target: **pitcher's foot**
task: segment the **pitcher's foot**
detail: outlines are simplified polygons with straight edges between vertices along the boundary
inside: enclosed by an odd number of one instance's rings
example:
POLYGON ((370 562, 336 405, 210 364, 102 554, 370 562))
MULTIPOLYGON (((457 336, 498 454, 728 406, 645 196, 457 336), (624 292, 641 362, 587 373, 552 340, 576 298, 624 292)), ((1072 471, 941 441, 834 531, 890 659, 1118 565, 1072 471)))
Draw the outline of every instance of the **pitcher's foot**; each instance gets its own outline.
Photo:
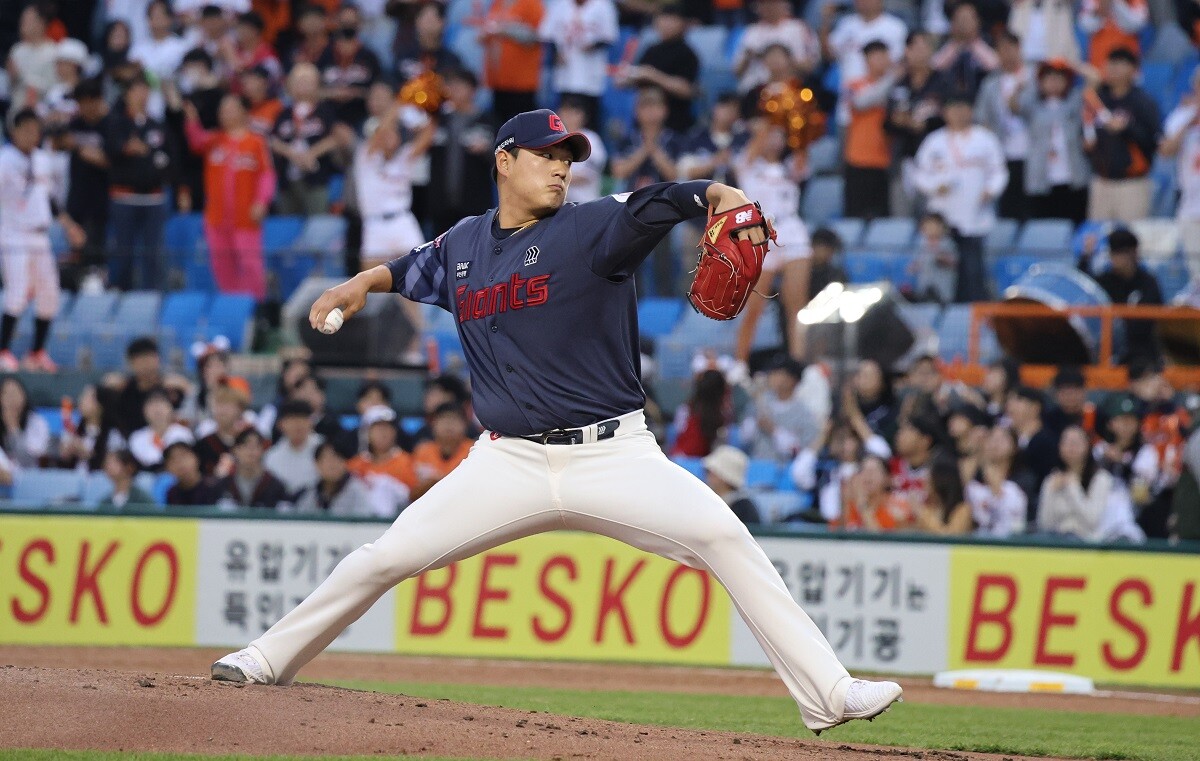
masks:
POLYGON ((877 682, 855 679, 847 690, 842 719, 825 727, 813 729, 814 733, 819 736, 822 731, 856 719, 871 720, 890 709, 895 702, 902 702, 902 688, 896 683, 888 681, 877 682))
POLYGON ((256 684, 272 684, 274 680, 269 672, 249 648, 226 655, 211 665, 211 679, 215 681, 256 684))

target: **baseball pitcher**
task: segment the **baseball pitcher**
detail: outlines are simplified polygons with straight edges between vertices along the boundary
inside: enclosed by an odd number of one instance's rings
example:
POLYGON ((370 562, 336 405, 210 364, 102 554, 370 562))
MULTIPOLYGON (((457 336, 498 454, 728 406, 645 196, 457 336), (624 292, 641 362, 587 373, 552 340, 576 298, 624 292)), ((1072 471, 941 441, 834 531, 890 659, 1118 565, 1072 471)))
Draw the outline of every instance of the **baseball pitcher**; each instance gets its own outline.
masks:
POLYGON ((361 309, 369 292, 393 292, 455 313, 475 391, 475 411, 486 429, 461 465, 408 508, 378 540, 351 553, 312 594, 252 644, 212 664, 213 679, 283 685, 396 583, 530 534, 562 529, 594 532, 706 571, 722 584, 798 704, 806 726, 817 732, 853 719, 873 719, 902 696, 897 683, 856 680, 842 666, 819 629, 795 601, 761 548, 718 496, 663 454, 645 424, 639 368, 635 270, 676 223, 709 213, 696 279, 688 296, 696 309, 717 319, 731 319, 741 310, 761 271, 772 230, 757 207, 738 189, 710 181, 660 184, 578 205, 564 202, 573 162, 586 160, 592 150, 585 135, 567 132, 557 114, 543 109, 514 116, 498 132, 494 148, 499 208, 464 220, 434 240, 325 292, 311 308, 310 322, 323 329, 331 312, 349 317, 361 309))

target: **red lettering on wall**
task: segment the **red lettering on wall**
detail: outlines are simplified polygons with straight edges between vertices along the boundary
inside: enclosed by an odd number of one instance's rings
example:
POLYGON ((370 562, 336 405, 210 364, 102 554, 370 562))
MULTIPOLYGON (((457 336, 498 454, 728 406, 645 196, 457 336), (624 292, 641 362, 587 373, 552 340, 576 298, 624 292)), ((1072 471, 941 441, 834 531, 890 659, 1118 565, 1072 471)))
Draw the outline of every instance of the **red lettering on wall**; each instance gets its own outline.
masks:
POLYGON ((443 633, 452 617, 453 607, 450 592, 457 574, 457 564, 452 564, 447 567, 447 578, 442 586, 434 586, 428 579, 429 573, 422 574, 417 579, 417 586, 414 597, 413 609, 410 624, 410 634, 417 636, 434 636, 443 633), (426 623, 421 615, 426 600, 433 600, 441 603, 442 613, 440 620, 434 623, 426 623))
POLYGON ((1017 589, 1015 580, 1009 575, 980 575, 977 580, 966 645, 965 660, 969 662, 995 662, 1001 660, 1006 654, 1011 644, 1013 636, 1013 629, 1010 617, 1017 601, 1017 589), (983 650, 978 643, 979 631, 987 624, 999 626, 1003 633, 1001 644, 992 650, 983 650), (984 610, 982 606, 985 594, 989 588, 1003 589, 1007 595, 1005 602, 996 610, 984 610))
POLYGON ((1188 582, 1185 587, 1179 615, 1171 666, 1171 672, 1179 672, 1182 667, 1184 649, 1188 642, 1194 638, 1200 643, 1200 609, 1193 613, 1192 608, 1196 585, 1195 582, 1188 582))
POLYGON ((569 600, 562 594, 550 586, 549 580, 550 572, 556 568, 565 568, 569 581, 575 581, 577 577, 577 566, 573 559, 564 555, 558 555, 549 559, 542 567, 539 583, 542 595, 562 612, 562 623, 558 628, 551 629, 544 625, 540 616, 535 616, 532 622, 532 628, 536 637, 542 642, 554 642, 560 640, 570 628, 573 613, 569 600))
POLYGON ((709 611, 711 592, 710 578, 706 572, 680 565, 672 572, 665 585, 660 604, 660 627, 664 640, 673 648, 683 648, 692 644, 703 629, 709 611), (668 614, 671 596, 678 580, 687 574, 696 574, 700 580, 702 597, 694 622, 690 630, 678 635, 671 630, 668 614))
POLYGON ((1129 670, 1139 665, 1144 657, 1148 648, 1148 638, 1145 628, 1125 614, 1121 608, 1121 599, 1128 592, 1136 592, 1141 599, 1143 609, 1152 603, 1152 592, 1147 583, 1140 579, 1127 579, 1119 584, 1110 595, 1109 612, 1111 619, 1121 627, 1133 635, 1136 645, 1132 654, 1123 658, 1117 655, 1111 642, 1104 642, 1102 646, 1102 656, 1107 665, 1115 670, 1129 670))
POLYGON ((602 640, 605 622, 609 615, 615 612, 618 616, 621 624, 625 641, 629 644, 633 644, 634 637, 625 607, 623 596, 635 578, 641 571, 645 564, 646 560, 638 560, 629 573, 614 591, 613 586, 613 576, 615 563, 611 557, 605 560, 604 579, 601 595, 595 632, 594 641, 599 644, 602 640))
POLYGON ((90 542, 84 541, 81 547, 69 619, 70 623, 77 623, 79 619, 80 605, 85 594, 91 596, 96 609, 98 619, 101 624, 107 625, 108 619, 103 597, 98 584, 99 576, 118 548, 119 542, 111 542, 94 566, 88 569, 88 559, 91 546, 90 542))
POLYGON ((11 608, 14 618, 21 623, 30 623, 39 619, 45 614, 50 602, 50 590, 48 584, 30 568, 29 561, 34 552, 40 552, 45 558, 47 564, 54 564, 55 554, 52 544, 45 538, 28 543, 22 551, 19 561, 19 573, 22 580, 30 587, 38 593, 40 601, 37 607, 31 610, 24 609, 15 595, 11 600, 11 608))
POLYGON ((1073 666, 1075 662, 1075 653, 1050 653, 1046 648, 1050 630, 1057 627, 1074 627, 1078 618, 1073 614, 1058 614, 1054 612, 1054 597, 1059 589, 1082 591, 1086 585, 1085 579, 1081 577, 1060 578, 1050 577, 1046 583, 1043 600, 1034 662, 1040 665, 1073 666))
POLYGON ((488 627, 483 624, 483 617, 485 604, 490 601, 503 601, 509 599, 509 591, 505 589, 497 589, 489 586, 489 576, 493 566, 515 566, 517 562, 517 556, 511 554, 495 555, 488 554, 483 559, 479 591, 476 603, 473 630, 473 637, 481 638, 505 639, 508 635, 508 629, 504 627, 488 627))
POLYGON ((174 547, 164 542, 159 542, 148 547, 142 554, 135 567, 131 588, 131 610, 137 623, 144 627, 154 626, 161 622, 170 610, 177 590, 178 578, 178 560, 174 547), (167 591, 164 599, 157 611, 148 612, 142 607, 141 588, 143 573, 150 559, 157 554, 166 559, 168 572, 167 591))

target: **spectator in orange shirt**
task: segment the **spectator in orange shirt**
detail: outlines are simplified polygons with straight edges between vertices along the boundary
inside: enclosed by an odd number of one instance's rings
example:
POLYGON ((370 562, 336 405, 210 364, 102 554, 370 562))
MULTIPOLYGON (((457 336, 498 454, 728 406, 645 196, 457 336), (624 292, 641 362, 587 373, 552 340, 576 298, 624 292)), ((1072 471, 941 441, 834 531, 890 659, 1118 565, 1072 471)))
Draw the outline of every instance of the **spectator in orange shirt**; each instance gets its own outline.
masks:
POLYGON ((889 216, 889 170, 891 162, 890 146, 885 124, 888 97, 899 75, 893 70, 888 48, 882 41, 874 40, 862 47, 867 69, 866 76, 851 82, 848 87, 851 116, 846 134, 845 153, 844 214, 848 217, 870 219, 889 216))
POLYGON ((351 473, 364 481, 381 513, 395 514, 409 502, 409 497, 417 483, 412 456, 405 452, 397 443, 396 413, 389 406, 375 405, 365 410, 362 416, 362 425, 367 429, 367 445, 365 451, 360 452, 349 461, 348 468, 351 473))
POLYGON ((272 131, 280 113, 283 109, 282 101, 272 95, 272 78, 270 73, 265 67, 256 66, 243 71, 239 79, 242 94, 248 104, 249 112, 249 128, 258 135, 268 136, 272 131))
POLYGON ((485 84, 493 90, 493 116, 496 124, 502 124, 517 113, 536 109, 536 95, 540 81, 542 50, 537 34, 544 12, 542 0, 494 0, 481 26, 479 40, 485 51, 485 84))
POLYGON ((867 454, 861 462, 858 473, 853 476, 847 489, 843 490, 843 505, 840 517, 830 524, 833 529, 876 531, 894 531, 906 528, 914 521, 908 501, 891 490, 891 477, 888 464, 880 456, 867 454))
POLYGON ((221 292, 251 293, 259 302, 265 298, 265 281, 262 244, 262 222, 276 187, 273 163, 265 138, 250 130, 247 106, 239 96, 228 94, 221 100, 218 115, 219 131, 204 130, 194 107, 187 105, 185 131, 190 149, 205 156, 205 235, 208 243, 214 277, 221 292))
POLYGON ((413 500, 417 499, 448 474, 466 458, 472 447, 472 441, 467 435, 468 422, 462 407, 453 403, 446 403, 437 408, 432 417, 431 424, 434 438, 417 446, 413 454, 414 467, 417 483, 411 494, 413 500))
POLYGON ((1105 65, 1111 52, 1119 48, 1126 48, 1137 54, 1141 53, 1138 34, 1150 19, 1149 6, 1145 0, 1083 0, 1080 8, 1078 24, 1084 32, 1091 35, 1088 54, 1089 64, 1101 70, 1105 65))

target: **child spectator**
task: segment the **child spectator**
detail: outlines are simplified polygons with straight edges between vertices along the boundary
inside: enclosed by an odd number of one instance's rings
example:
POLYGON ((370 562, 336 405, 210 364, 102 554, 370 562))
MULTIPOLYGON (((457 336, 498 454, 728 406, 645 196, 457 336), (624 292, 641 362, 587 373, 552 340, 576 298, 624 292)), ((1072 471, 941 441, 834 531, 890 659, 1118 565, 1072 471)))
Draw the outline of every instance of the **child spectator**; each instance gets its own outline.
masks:
POLYGON ((446 476, 466 458, 472 447, 472 439, 468 437, 468 421, 461 406, 451 403, 446 403, 436 409, 431 420, 433 439, 419 444, 414 450, 412 458, 417 482, 412 491, 412 499, 416 500, 446 476))
POLYGON ((129 451, 119 450, 107 453, 104 463, 104 472, 112 483, 112 492, 99 504, 99 508, 122 509, 128 506, 151 506, 155 504, 153 498, 133 483, 139 469, 138 462, 129 451))
POLYGON ((939 457, 934 460, 930 469, 928 497, 923 506, 916 511, 916 527, 922 531, 938 535, 964 535, 972 532, 975 528, 971 508, 966 501, 957 463, 950 457, 939 457))
POLYGON ((350 460, 347 466, 350 472, 362 480, 371 493, 373 502, 380 507, 379 514, 383 516, 395 515, 410 501, 409 496, 417 481, 412 457, 397 445, 396 413, 389 406, 378 405, 367 408, 362 415, 362 424, 367 432, 366 448, 350 460))
MULTIPOLYGON (((775 291, 774 284, 779 279, 779 307, 782 312, 785 347, 790 347, 795 317, 810 298, 809 284, 811 247, 807 228, 799 215, 801 184, 805 169, 802 153, 789 153, 784 128, 759 121, 754 136, 734 165, 739 185, 750 198, 760 199, 764 213, 771 217, 778 239, 774 256, 765 259, 760 283, 766 291, 775 291)), ((758 322, 768 302, 759 294, 752 294, 739 324, 735 358, 747 363, 758 322)))
POLYGON ((1159 137, 1160 115, 1153 97, 1135 84, 1139 63, 1138 56, 1127 48, 1116 48, 1108 55, 1101 86, 1086 96, 1085 127, 1085 142, 1094 172, 1089 200, 1088 216, 1092 219, 1132 222, 1149 216, 1153 183, 1150 172, 1159 137))
POLYGON ((842 508, 840 517, 830 525, 834 529, 875 532, 904 530, 913 523, 913 514, 910 504, 903 496, 891 490, 891 476, 886 462, 877 455, 867 454, 862 460, 857 473, 849 479, 847 487, 842 490, 842 508))
POLYGON ((750 495, 745 489, 745 483, 749 460, 741 450, 728 445, 721 445, 702 460, 705 473, 705 481, 714 492, 724 500, 734 514, 743 524, 752 525, 761 523, 759 512, 750 495))
MULTIPOLYGON (((231 473, 217 483, 218 496, 217 505, 225 509, 232 509, 252 507, 257 508, 276 509, 291 503, 287 487, 268 470, 264 468, 264 453, 266 449, 266 439, 256 429, 248 428, 240 433, 235 441, 233 452, 234 467, 231 473)), ((315 474, 315 469, 310 458, 309 465, 315 474)))
POLYGON ((8 376, 0 384, 0 445, 13 465, 22 468, 37 468, 49 452, 52 437, 46 420, 33 411, 24 383, 17 376, 8 376))
POLYGON ((300 495, 295 504, 295 512, 303 514, 322 514, 341 517, 373 517, 372 502, 365 485, 348 470, 346 458, 332 442, 323 442, 314 453, 315 469, 319 476, 317 481, 300 495))
POLYGON ((591 146, 591 153, 586 161, 572 163, 572 178, 567 190, 566 202, 583 203, 600 198, 604 171, 608 162, 607 150, 601 137, 589 128, 586 105, 576 97, 566 97, 561 101, 557 112, 569 132, 580 132, 586 136, 591 146))
POLYGON ((888 137, 884 127, 888 97, 898 77, 898 73, 892 69, 892 62, 887 46, 879 40, 871 40, 861 50, 866 63, 864 76, 850 81, 847 92, 851 115, 846 133, 844 155, 846 165, 843 204, 843 213, 848 217, 870 219, 889 216, 889 170, 892 160, 888 137))
POLYGON ((1080 427, 1071 426, 1063 432, 1059 447, 1062 466, 1054 471, 1042 485, 1038 511, 1038 527, 1043 532, 1097 542, 1122 539, 1137 542, 1144 541, 1144 535, 1133 519, 1132 505, 1128 494, 1109 472, 1099 468, 1093 457, 1088 436, 1080 427))
POLYGON ((1083 90, 1073 87, 1076 71, 1063 59, 1052 59, 1042 63, 1038 69, 1036 87, 1024 87, 1017 94, 1017 110, 1028 125, 1029 147, 1024 179, 1031 215, 1036 218, 1068 218, 1079 224, 1086 216, 1090 169, 1084 146, 1083 90))
POLYGON ((162 456, 166 447, 175 442, 184 442, 190 445, 194 443, 194 437, 189 429, 175 421, 175 410, 167 391, 161 387, 150 391, 144 402, 143 413, 148 425, 133 432, 129 439, 129 450, 144 469, 159 470, 162 463, 162 456))
POLYGON ((810 278, 809 287, 810 297, 818 294, 833 282, 844 283, 849 279, 846 272, 837 260, 844 246, 836 231, 829 228, 818 228, 811 236, 810 278))
MULTIPOLYGON (((166 501, 167 506, 215 506, 220 496, 216 479, 205 477, 200 468, 200 461, 192 447, 184 442, 176 442, 167 447, 163 454, 164 471, 174 477, 175 483, 167 490, 166 501)), ((233 468, 233 459, 231 454, 229 464, 231 472, 233 468)))
POLYGON ((283 436, 261 459, 265 468, 285 486, 286 493, 293 498, 316 482, 318 476, 313 455, 324 438, 313 431, 313 408, 308 402, 298 399, 284 403, 279 410, 278 422, 283 436))
POLYGON ((222 99, 218 115, 219 131, 209 131, 202 128, 196 108, 187 103, 185 129, 189 145, 194 152, 205 157, 205 234, 216 285, 222 293, 249 293, 261 302, 267 296, 263 256, 262 223, 276 188, 276 178, 266 140, 250 129, 248 107, 241 97, 229 94, 222 99))
POLYGON ((705 457, 714 449, 730 420, 732 414, 729 389, 725 376, 720 370, 710 369, 702 372, 694 379, 692 391, 687 402, 678 408, 674 422, 676 434, 675 442, 670 452, 671 456, 705 457))
POLYGON ((998 426, 990 429, 983 446, 980 467, 966 486, 966 495, 976 527, 976 534, 980 536, 1001 538, 1015 536, 1024 533, 1027 517, 1028 497, 1013 479, 1018 452, 1016 437, 1012 429, 998 426))
POLYGON ((335 114, 331 106, 319 99, 321 79, 319 70, 311 63, 299 63, 288 75, 287 89, 292 102, 280 114, 271 133, 270 145, 275 157, 276 171, 279 181, 278 211, 283 214, 317 215, 328 212, 328 182, 332 172, 331 153, 340 145, 334 134, 335 114))
POLYGON ((962 90, 947 94, 943 114, 946 126, 932 133, 922 144, 917 154, 914 181, 919 191, 928 198, 928 210, 940 213, 951 228, 959 256, 955 300, 961 302, 986 300, 987 290, 983 259, 984 238, 995 224, 995 203, 1007 185, 1008 175, 1002 148, 997 137, 983 127, 972 124, 971 96, 962 90))
POLYGON ((958 265, 958 253, 950 234, 945 218, 937 212, 928 212, 921 217, 915 251, 908 268, 909 274, 915 276, 914 296, 917 300, 937 302, 943 304, 951 302, 954 298, 958 265))

